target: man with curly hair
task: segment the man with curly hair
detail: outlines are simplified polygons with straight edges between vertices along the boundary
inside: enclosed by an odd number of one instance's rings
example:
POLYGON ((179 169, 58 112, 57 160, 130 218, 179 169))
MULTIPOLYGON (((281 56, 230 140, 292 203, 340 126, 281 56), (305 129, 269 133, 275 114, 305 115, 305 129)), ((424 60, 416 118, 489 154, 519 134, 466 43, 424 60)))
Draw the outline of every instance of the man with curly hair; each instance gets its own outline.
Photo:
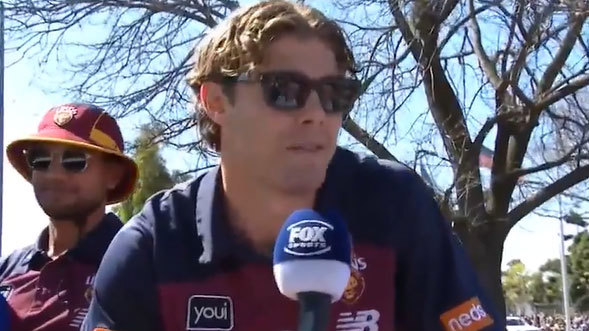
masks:
POLYGON ((480 288, 467 258, 428 190, 419 177, 404 167, 388 161, 360 157, 335 145, 342 124, 361 92, 353 56, 340 27, 317 10, 292 1, 263 1, 238 11, 212 31, 195 52, 196 59, 187 79, 195 95, 195 108, 201 139, 220 155, 220 165, 182 185, 153 196, 113 241, 98 272, 94 298, 83 330, 272 330, 294 330, 297 326, 297 303, 281 296, 274 282, 271 255, 275 239, 284 221, 295 209, 312 208, 325 215, 334 210, 347 222, 354 246, 353 271, 343 298, 332 306, 329 330, 500 330, 503 323, 480 288))

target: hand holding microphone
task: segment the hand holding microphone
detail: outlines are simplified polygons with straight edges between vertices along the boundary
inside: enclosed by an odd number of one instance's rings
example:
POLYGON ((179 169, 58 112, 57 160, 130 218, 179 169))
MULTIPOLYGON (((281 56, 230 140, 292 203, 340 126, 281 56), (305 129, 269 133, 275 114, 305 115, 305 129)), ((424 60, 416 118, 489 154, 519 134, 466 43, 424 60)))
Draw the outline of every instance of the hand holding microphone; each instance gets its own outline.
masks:
POLYGON ((285 222, 278 236, 274 249, 274 276, 278 287, 281 293, 291 299, 299 302, 299 310, 298 331, 322 331, 327 330, 330 305, 340 299, 350 278, 351 248, 350 238, 345 224, 340 218, 327 219, 311 209, 296 210, 285 222))

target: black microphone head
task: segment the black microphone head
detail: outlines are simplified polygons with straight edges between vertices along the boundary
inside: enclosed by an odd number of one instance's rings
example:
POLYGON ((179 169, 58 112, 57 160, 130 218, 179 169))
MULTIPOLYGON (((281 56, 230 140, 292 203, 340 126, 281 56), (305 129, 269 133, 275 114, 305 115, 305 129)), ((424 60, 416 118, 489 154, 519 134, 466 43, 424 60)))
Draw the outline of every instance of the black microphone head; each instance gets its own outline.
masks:
POLYGON ((280 292, 293 300, 297 300, 297 293, 316 292, 328 294, 332 298, 332 302, 338 301, 343 293, 350 277, 351 251, 351 241, 346 225, 342 219, 338 217, 326 218, 315 211, 308 209, 294 211, 285 222, 279 234, 275 244, 273 258, 275 279, 280 292))

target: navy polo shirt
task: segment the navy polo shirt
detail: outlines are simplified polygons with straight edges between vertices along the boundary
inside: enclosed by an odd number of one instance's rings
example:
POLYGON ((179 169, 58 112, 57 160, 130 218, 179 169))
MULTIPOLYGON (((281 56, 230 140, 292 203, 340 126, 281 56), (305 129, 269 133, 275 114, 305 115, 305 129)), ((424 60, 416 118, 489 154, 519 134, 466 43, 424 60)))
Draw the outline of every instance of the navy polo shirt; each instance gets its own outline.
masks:
MULTIPOLYGON (((92 305, 81 330, 90 331, 99 328, 122 331, 175 330, 297 330, 298 304, 281 295, 274 282, 271 255, 259 254, 231 228, 226 218, 220 171, 217 167, 193 180, 152 197, 145 206, 116 236, 108 250, 98 271, 92 305)), ((332 306, 328 330, 444 330, 449 331, 504 330, 502 318, 498 315, 481 289, 464 252, 446 220, 442 217, 430 191, 414 172, 398 164, 371 158, 363 158, 343 149, 338 149, 329 166, 324 184, 318 193, 315 209, 325 215, 336 212, 346 221, 353 240, 353 271, 342 300, 332 306)))
POLYGON ((43 231, 35 244, 13 252, 0 260, 0 292, 6 299, 9 305, 11 326, 11 331, 58 331, 79 330, 84 318, 87 313, 92 294, 92 288, 98 266, 109 244, 116 233, 123 225, 115 214, 106 214, 103 220, 74 247, 59 257, 53 260, 47 256, 48 234, 47 228, 43 231))

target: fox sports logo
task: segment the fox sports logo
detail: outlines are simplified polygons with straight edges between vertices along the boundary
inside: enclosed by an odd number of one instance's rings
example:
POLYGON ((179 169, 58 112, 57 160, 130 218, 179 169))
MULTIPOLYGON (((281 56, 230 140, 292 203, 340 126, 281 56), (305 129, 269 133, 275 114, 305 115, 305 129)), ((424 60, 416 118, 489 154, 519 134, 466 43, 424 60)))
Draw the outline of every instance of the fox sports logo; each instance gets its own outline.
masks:
POLYGON ((332 225, 326 222, 318 220, 303 220, 290 225, 287 229, 289 239, 284 251, 289 254, 299 256, 311 256, 320 255, 331 251, 331 246, 329 242, 333 232, 334 228, 332 225))

